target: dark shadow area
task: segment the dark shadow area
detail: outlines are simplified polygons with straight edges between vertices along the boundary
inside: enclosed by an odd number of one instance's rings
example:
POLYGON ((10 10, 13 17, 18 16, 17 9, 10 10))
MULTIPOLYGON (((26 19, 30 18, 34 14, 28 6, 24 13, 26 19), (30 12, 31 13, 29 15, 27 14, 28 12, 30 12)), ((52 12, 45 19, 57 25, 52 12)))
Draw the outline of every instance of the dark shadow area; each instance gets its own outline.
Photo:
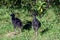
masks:
POLYGON ((38 26, 39 24, 38 30, 41 26, 41 22, 39 21, 38 21, 39 22, 38 26))
POLYGON ((42 35, 48 31, 50 29, 47 28, 41 31, 41 35, 42 35))
POLYGON ((56 6, 60 5, 60 1, 58 0, 54 0, 54 2, 56 6))
POLYGON ((23 27, 23 31, 26 30, 30 30, 32 25, 32 22, 31 21, 27 21, 27 22, 23 27))

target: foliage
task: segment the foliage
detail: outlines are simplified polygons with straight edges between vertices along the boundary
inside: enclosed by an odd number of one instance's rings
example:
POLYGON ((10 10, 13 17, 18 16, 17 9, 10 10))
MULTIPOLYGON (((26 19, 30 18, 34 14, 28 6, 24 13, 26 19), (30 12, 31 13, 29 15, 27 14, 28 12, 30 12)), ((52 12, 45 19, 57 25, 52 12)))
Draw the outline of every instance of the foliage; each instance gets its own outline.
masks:
POLYGON ((20 1, 19 0, 0 0, 0 40, 33 40, 36 39, 36 38, 34 38, 35 34, 34 34, 34 30, 32 28, 30 30, 25 30, 21 34, 17 34, 17 35, 11 35, 11 36, 7 36, 7 34, 11 33, 12 32, 14 31, 14 29, 12 23, 11 23, 11 18, 10 15, 11 13, 14 12, 16 16, 17 17, 22 20, 23 25, 25 25, 27 23, 27 21, 31 21, 32 22, 33 17, 31 16, 31 13, 29 13, 29 11, 30 9, 37 10, 39 14, 39 15, 38 14, 36 18, 41 22, 41 27, 39 28, 39 30, 38 30, 38 36, 37 36, 37 40, 60 40, 60 6, 53 5, 52 7, 49 8, 45 8, 46 7, 46 2, 44 2, 44 0, 38 0, 38 1, 35 1, 35 0, 21 0, 21 5, 20 5, 20 1), (40 15, 44 13, 44 15, 40 18, 40 15), (15 1, 17 1, 15 2, 15 1), (22 6, 20 7, 20 6, 22 6), (40 14, 40 13, 42 13, 40 14), (45 9, 45 10, 44 9, 45 9))

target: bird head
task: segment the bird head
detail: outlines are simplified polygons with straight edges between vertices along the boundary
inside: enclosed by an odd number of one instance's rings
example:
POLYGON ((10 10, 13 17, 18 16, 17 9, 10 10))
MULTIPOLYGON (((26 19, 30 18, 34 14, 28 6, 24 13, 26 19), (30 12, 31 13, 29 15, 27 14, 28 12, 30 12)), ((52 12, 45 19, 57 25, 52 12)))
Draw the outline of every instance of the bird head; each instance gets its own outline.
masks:
POLYGON ((37 16, 38 15, 38 11, 36 10, 31 10, 32 16, 37 16))
POLYGON ((15 17, 15 14, 13 13, 9 16, 15 17))

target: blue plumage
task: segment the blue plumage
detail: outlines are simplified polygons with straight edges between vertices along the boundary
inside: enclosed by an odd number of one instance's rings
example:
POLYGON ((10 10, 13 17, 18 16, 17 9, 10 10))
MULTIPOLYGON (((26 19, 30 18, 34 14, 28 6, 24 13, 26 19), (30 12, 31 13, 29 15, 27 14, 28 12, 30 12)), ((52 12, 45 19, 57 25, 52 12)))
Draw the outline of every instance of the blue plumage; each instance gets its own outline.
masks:
MULTIPOLYGON (((14 13, 13 13, 9 16, 11 16, 12 24, 13 24, 15 29, 16 29, 17 26, 19 28, 22 29, 22 23, 20 19, 16 18, 14 13)), ((16 31, 17 30, 15 30, 15 31, 16 31)))

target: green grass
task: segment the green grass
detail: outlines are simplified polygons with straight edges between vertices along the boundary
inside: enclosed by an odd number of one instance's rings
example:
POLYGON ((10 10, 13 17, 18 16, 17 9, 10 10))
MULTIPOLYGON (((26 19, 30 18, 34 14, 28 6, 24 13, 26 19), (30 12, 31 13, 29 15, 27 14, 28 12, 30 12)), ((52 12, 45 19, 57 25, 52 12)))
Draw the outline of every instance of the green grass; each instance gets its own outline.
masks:
MULTIPOLYGON (((11 22, 11 16, 10 18, 11 10, 7 9, 0 9, 0 40, 35 40, 33 39, 40 40, 60 40, 60 22, 58 22, 58 20, 60 17, 57 16, 53 8, 50 9, 49 8, 42 18, 39 17, 41 16, 37 16, 37 18, 41 23, 42 24, 41 27, 40 29, 39 27, 37 39, 33 36, 36 36, 34 35, 34 31, 31 27, 31 30, 27 31, 29 30, 23 30, 25 31, 20 34, 14 35, 15 36, 9 35, 11 36, 6 36, 6 34, 10 33, 8 32, 13 32, 14 30, 13 26, 11 22), (42 33, 42 31, 46 29, 47 27, 48 29, 46 32, 42 33)), ((22 9, 13 9, 15 13, 19 12, 17 13, 19 13, 18 17, 17 14, 16 15, 16 17, 20 18, 22 21, 24 25, 27 21, 26 20, 32 21, 32 16, 26 16, 30 14, 30 12, 29 14, 27 10, 22 10, 24 9, 20 10, 22 9)))

